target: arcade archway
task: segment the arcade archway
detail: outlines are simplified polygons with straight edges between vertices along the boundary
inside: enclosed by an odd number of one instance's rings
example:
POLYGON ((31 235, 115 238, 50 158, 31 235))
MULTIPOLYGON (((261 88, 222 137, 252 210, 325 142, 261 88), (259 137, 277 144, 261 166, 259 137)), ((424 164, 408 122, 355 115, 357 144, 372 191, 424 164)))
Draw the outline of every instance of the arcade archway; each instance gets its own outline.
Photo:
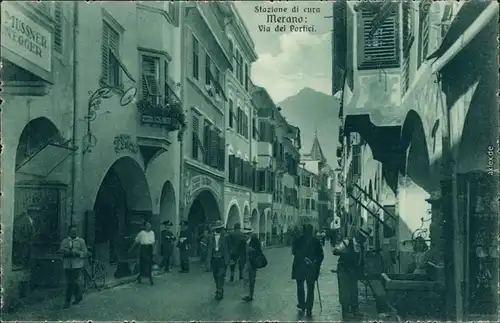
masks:
POLYGON ((160 215, 158 221, 154 221, 154 228, 158 228, 160 223, 167 221, 171 221, 174 226, 177 226, 176 215, 177 211, 176 204, 175 190, 171 182, 167 181, 163 186, 160 201, 160 215))
POLYGON ((255 233, 257 233, 259 228, 258 222, 259 220, 258 212, 255 208, 252 212, 252 214, 250 220, 252 228, 255 233))
MULTIPOLYGON (((95 246, 94 254, 97 259, 109 264, 122 263, 129 259, 134 259, 136 255, 128 252, 136 235, 142 228, 145 220, 151 220, 152 204, 147 179, 140 165, 133 159, 129 157, 122 157, 113 163, 103 178, 94 203, 95 222, 93 236, 91 228, 88 227, 89 244, 95 246)), ((115 275, 120 276, 130 274, 121 271, 115 275)))
POLYGON ((243 219, 244 223, 245 221, 249 221, 250 219, 250 210, 248 205, 245 205, 244 208, 243 215, 243 219))
POLYGON ((190 250, 190 256, 195 257, 200 257, 200 239, 203 232, 209 225, 217 220, 222 220, 221 214, 217 200, 213 193, 209 190, 205 189, 198 194, 192 203, 188 215, 188 230, 191 235, 192 247, 190 250))
POLYGON ((42 154, 47 158, 33 158, 50 143, 62 143, 62 137, 60 132, 57 128, 49 119, 42 117, 32 120, 26 125, 21 134, 16 148, 15 165, 14 210, 12 245, 12 251, 11 255, 13 269, 29 268, 31 261, 31 247, 33 243, 42 243, 39 247, 48 246, 52 243, 60 243, 61 233, 66 233, 66 228, 62 226, 61 215, 65 213, 62 198, 65 187, 60 185, 41 184, 40 176, 45 177, 60 161, 55 161, 50 154, 42 154), (35 179, 33 175, 39 177, 35 179))
POLYGON ((240 218, 239 210, 237 204, 233 204, 230 208, 228 213, 226 225, 226 228, 231 229, 233 229, 235 224, 237 223, 241 223, 240 218))

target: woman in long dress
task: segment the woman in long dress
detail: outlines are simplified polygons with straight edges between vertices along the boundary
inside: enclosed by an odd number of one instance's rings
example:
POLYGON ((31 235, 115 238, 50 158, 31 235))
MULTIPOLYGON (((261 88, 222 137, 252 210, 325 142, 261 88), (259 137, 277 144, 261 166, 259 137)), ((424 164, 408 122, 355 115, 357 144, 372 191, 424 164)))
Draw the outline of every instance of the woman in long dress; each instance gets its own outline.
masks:
POLYGON ((131 249, 138 244, 140 245, 139 264, 140 271, 136 281, 141 284, 141 277, 148 277, 151 285, 153 285, 152 273, 153 259, 155 239, 154 233, 151 229, 151 223, 148 221, 144 221, 144 230, 141 230, 137 235, 134 244, 131 249))

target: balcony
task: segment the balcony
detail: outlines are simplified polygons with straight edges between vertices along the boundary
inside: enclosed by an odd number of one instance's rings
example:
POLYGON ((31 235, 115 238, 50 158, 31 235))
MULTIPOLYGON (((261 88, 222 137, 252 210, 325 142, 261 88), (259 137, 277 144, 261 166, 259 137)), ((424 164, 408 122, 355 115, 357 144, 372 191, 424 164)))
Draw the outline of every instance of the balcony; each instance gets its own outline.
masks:
MULTIPOLYGON (((352 22, 350 26, 357 29, 358 39, 352 39, 354 35, 349 35, 353 50, 357 58, 357 65, 353 67, 353 86, 349 85, 347 81, 344 85, 343 103, 344 119, 344 135, 354 132, 359 133, 367 142, 372 150, 374 159, 383 162, 390 160, 399 150, 399 138, 406 111, 400 107, 403 94, 401 85, 402 79, 402 58, 400 37, 403 31, 410 28, 401 28, 399 4, 388 2, 378 3, 361 3, 354 5, 354 9, 349 12, 352 22)), ((412 47, 410 43, 404 37, 404 45, 412 47)))
POLYGON ((140 126, 138 130, 138 144, 147 165, 155 156, 166 150, 171 143, 169 139, 171 132, 178 131, 176 140, 181 141, 186 127, 185 115, 183 110, 181 101, 172 88, 172 82, 170 81, 165 86, 165 95, 150 95, 144 96, 136 103, 140 118, 140 126))

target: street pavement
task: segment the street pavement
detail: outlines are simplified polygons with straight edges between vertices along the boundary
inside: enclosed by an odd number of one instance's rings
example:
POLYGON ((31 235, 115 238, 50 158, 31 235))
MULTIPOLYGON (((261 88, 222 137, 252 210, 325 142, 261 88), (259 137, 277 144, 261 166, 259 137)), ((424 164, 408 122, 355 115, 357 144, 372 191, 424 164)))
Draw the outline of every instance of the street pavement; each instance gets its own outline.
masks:
MULTIPOLYGON (((67 309, 62 309, 62 294, 61 298, 34 305, 27 309, 4 316, 3 320, 31 321, 35 320, 64 321, 72 320, 113 321, 133 320, 138 321, 256 321, 263 320, 296 321, 303 318, 299 317, 296 308, 296 288, 295 281, 291 280, 292 255, 289 246, 264 250, 269 263, 267 267, 258 271, 254 301, 246 304, 240 300, 244 293, 241 281, 226 282, 224 299, 218 302, 213 299, 215 287, 211 273, 203 271, 198 263, 193 263, 191 274, 181 274, 176 271, 155 277, 155 285, 151 286, 144 280, 143 284, 131 283, 98 292, 88 293, 82 302, 67 309)), ((336 257, 332 256, 330 246, 325 246, 325 260, 322 267, 319 282, 323 308, 320 309, 317 290, 315 294, 315 302, 312 321, 341 321, 336 275, 329 270, 335 267, 336 257)))

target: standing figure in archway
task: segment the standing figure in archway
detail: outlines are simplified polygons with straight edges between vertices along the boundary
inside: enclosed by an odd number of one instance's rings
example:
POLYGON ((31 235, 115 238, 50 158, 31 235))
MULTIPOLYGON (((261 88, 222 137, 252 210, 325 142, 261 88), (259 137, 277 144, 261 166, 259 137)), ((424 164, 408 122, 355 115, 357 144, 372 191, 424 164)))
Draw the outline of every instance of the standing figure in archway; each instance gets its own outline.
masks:
POLYGON ((139 232, 136 237, 133 246, 130 248, 132 249, 138 244, 140 245, 139 262, 140 271, 136 281, 141 284, 141 277, 148 277, 151 285, 153 285, 152 272, 153 259, 155 239, 154 231, 151 230, 151 223, 148 221, 144 221, 144 229, 139 232))
POLYGON ((183 219, 180 223, 181 229, 177 246, 179 248, 180 260, 180 273, 188 273, 190 269, 189 265, 189 256, 190 240, 190 236, 188 228, 188 222, 183 219))
POLYGON ((239 279, 242 280, 243 278, 243 267, 244 263, 242 263, 242 256, 244 252, 244 243, 245 239, 243 234, 241 230, 241 226, 240 223, 235 223, 234 226, 233 232, 231 232, 229 236, 230 252, 230 281, 232 282, 234 281, 234 277, 236 266, 238 263, 239 275, 239 279))
POLYGON ((253 300, 256 279, 256 275, 259 265, 259 258, 262 259, 263 255, 261 244, 259 240, 257 235, 253 233, 251 226, 246 226, 244 229, 244 237, 243 248, 242 261, 244 266, 243 270, 244 274, 244 284, 245 288, 248 288, 248 294, 241 299, 244 301, 249 302, 253 300))
POLYGON ((72 296, 76 297, 73 304, 79 304, 83 298, 78 283, 79 276, 84 264, 84 258, 88 256, 88 253, 85 241, 77 236, 77 230, 76 226, 72 225, 69 228, 69 236, 62 240, 59 251, 63 256, 63 266, 65 271, 67 283, 64 308, 68 308, 70 307, 72 296))
POLYGON ((224 231, 225 226, 223 222, 217 219, 213 226, 213 232, 210 237, 207 252, 207 267, 209 262, 211 267, 216 286, 215 300, 219 300, 223 299, 224 293, 224 282, 227 268, 230 262, 230 254, 229 237, 224 231))
POLYGON ((161 233, 161 250, 162 262, 162 266, 165 272, 170 272, 170 266, 171 258, 173 251, 175 239, 175 235, 172 233, 171 229, 172 225, 173 225, 171 221, 165 221, 161 223, 164 227, 161 233))

